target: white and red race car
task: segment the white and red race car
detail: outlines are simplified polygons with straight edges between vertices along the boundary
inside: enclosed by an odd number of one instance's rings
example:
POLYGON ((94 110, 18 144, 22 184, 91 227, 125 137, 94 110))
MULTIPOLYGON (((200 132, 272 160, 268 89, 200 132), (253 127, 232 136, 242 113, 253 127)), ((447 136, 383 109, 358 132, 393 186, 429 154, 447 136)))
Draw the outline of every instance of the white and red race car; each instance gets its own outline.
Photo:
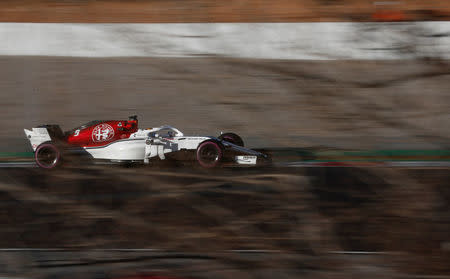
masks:
POLYGON ((168 126, 146 129, 138 129, 138 121, 136 116, 132 116, 127 120, 118 120, 92 121, 64 133, 58 125, 43 125, 30 130, 24 129, 26 135, 30 142, 35 154, 35 161, 39 167, 49 169, 56 167, 66 158, 73 158, 73 155, 85 155, 90 158, 115 162, 137 162, 148 163, 163 160, 167 160, 191 162, 196 162, 203 167, 210 168, 225 165, 258 165, 270 163, 270 156, 251 149, 245 148, 242 139, 234 133, 224 133, 217 137, 207 136, 186 136, 176 128, 168 126))

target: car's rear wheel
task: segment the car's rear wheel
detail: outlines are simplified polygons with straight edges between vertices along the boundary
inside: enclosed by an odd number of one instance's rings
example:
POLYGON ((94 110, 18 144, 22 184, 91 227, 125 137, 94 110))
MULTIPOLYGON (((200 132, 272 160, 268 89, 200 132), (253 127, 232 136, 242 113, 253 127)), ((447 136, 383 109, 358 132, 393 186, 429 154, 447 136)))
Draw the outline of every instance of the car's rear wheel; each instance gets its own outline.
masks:
POLYGON ((242 147, 244 147, 244 143, 241 137, 238 135, 234 133, 223 133, 225 134, 221 134, 218 138, 242 147))
POLYGON ((217 142, 211 141, 207 141, 202 143, 198 146, 197 151, 196 157, 198 162, 202 167, 209 168, 217 167, 220 163, 222 159, 223 155, 223 151, 221 146, 217 142))
POLYGON ((54 168, 59 165, 59 164, 61 160, 61 155, 59 150, 54 144, 50 143, 45 143, 40 145, 39 145, 35 152, 35 160, 38 166, 45 169, 50 169, 54 168))

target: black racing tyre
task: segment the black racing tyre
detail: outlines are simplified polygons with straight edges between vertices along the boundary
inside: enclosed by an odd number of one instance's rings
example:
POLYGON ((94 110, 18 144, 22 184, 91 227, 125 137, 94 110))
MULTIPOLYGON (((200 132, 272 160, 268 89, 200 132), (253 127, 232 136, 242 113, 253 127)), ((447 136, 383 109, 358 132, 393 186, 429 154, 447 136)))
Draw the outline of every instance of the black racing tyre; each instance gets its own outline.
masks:
POLYGON ((221 140, 224 140, 228 142, 232 143, 239 146, 244 147, 244 143, 241 137, 238 135, 234 133, 223 133, 225 134, 221 134, 218 138, 221 140))
POLYGON ((40 145, 36 148, 35 155, 35 160, 37 165, 42 168, 47 169, 51 169, 56 167, 60 164, 61 160, 61 153, 57 147, 54 144, 50 143, 44 143, 40 145))
POLYGON ((205 141, 199 145, 197 149, 196 156, 198 162, 202 167, 209 168, 217 167, 220 163, 222 159, 223 155, 223 150, 220 144, 214 141, 205 141))

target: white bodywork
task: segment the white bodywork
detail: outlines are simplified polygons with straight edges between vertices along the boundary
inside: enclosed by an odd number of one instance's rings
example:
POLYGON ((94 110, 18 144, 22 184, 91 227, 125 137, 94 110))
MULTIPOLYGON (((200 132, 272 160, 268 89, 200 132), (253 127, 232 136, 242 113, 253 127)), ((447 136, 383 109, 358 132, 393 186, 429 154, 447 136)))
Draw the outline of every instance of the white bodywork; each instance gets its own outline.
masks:
MULTIPOLYGON (((93 147, 81 147, 95 159, 103 159, 117 161, 141 161, 148 163, 151 158, 159 157, 163 161, 165 158, 165 154, 183 150, 196 150, 200 143, 209 139, 215 139, 214 137, 196 136, 186 136, 176 128, 167 125, 150 129, 140 129, 128 138, 114 141, 103 146, 93 147)), ((226 147, 230 147, 247 155, 244 156, 236 156, 235 160, 238 164, 251 165, 256 165, 257 157, 261 153, 245 148, 244 148, 222 140, 222 144, 226 147)), ((34 150, 42 143, 51 140, 50 136, 46 128, 33 128, 31 131, 26 129, 24 130, 34 150)))
POLYGON ((133 161, 144 160, 145 152, 145 138, 140 139, 128 140, 119 140, 105 146, 95 147, 83 147, 87 153, 89 153, 93 158, 98 159, 116 160, 120 161, 125 160, 129 160, 133 161))
POLYGON ((93 158, 100 159, 118 160, 119 161, 124 160, 141 161, 148 162, 149 158, 158 157, 163 160, 165 159, 165 154, 171 152, 179 151, 183 149, 190 150, 195 150, 202 141, 212 138, 210 137, 185 137, 182 132, 175 128, 170 126, 162 126, 157 128, 147 129, 140 129, 135 133, 131 134, 129 138, 121 140, 115 141, 105 146, 97 147, 84 147, 85 151, 89 153, 93 158))

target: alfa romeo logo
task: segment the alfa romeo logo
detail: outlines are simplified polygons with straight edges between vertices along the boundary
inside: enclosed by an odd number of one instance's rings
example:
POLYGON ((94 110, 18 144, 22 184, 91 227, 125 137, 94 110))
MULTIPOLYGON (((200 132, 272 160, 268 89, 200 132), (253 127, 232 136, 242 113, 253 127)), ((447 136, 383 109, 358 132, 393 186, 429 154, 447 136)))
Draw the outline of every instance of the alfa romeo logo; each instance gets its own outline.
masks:
POLYGON ((104 124, 100 124, 95 127, 92 132, 92 140, 95 142, 102 142, 107 141, 114 137, 114 130, 110 125, 103 123, 104 124))

